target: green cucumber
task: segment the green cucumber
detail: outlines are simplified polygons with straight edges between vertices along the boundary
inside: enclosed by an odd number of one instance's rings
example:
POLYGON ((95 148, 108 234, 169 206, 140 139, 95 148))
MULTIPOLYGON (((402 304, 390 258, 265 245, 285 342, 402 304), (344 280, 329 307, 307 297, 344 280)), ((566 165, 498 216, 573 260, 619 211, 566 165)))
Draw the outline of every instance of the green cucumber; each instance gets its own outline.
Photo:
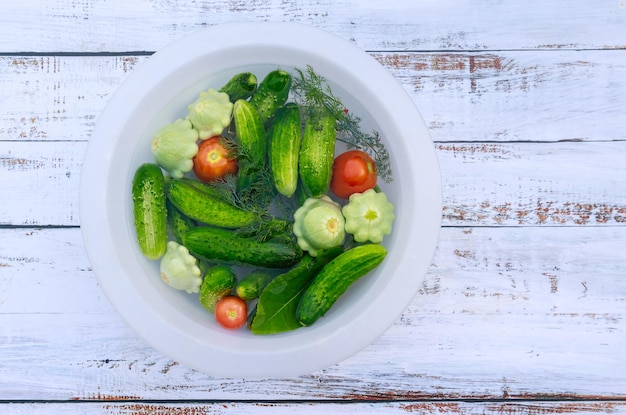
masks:
POLYGON ((274 277, 274 274, 261 270, 256 270, 241 279, 237 284, 235 291, 237 295, 244 300, 249 301, 258 298, 262 291, 274 277))
POLYGON ((195 221, 191 219, 183 214, 168 200, 166 200, 167 216, 169 229, 176 242, 181 243, 183 234, 192 228, 196 226, 195 221))
POLYGON ((275 186, 278 192, 287 197, 291 197, 295 192, 298 184, 298 166, 300 147, 302 139, 301 120, 299 106, 295 103, 290 102, 278 110, 270 125, 270 132, 268 140, 268 154, 269 164, 272 174, 275 186))
MULTIPOLYGON (((226 188, 212 185, 208 183, 201 182, 201 181, 185 177, 178 179, 174 179, 183 182, 187 185, 192 187, 201 192, 210 196, 224 201, 228 201, 230 196, 229 192, 226 188)), ((167 188, 167 182, 166 185, 167 188)))
POLYGON ((258 81, 256 75, 250 72, 243 72, 233 76, 220 90, 219 92, 223 92, 229 95, 230 101, 234 103, 239 99, 246 99, 250 98, 257 88, 258 81))
POLYGON ((245 152, 253 162, 258 163, 264 162, 266 158, 267 144, 264 127, 262 123, 258 111, 248 101, 240 99, 235 102, 233 108, 233 119, 237 136, 242 147, 245 152))
POLYGON ((302 183, 302 181, 300 177, 299 179, 294 198, 295 198, 296 204, 299 207, 303 205, 308 198, 312 197, 310 193, 307 190, 302 183))
POLYGON ((205 191, 191 180, 179 179, 172 179, 168 184, 166 188, 167 199, 184 215, 199 222, 210 225, 228 228, 237 228, 252 224, 257 220, 257 215, 252 212, 241 209, 218 197, 218 195, 205 191))
POLYGON ((137 239, 141 251, 146 258, 153 260, 159 259, 165 254, 167 247, 167 215, 165 191, 165 179, 161 168, 154 163, 144 163, 136 171, 132 183, 133 216, 137 239))
POLYGON ((336 121, 332 115, 328 114, 324 114, 319 116, 308 118, 305 124, 300 154, 299 167, 300 179, 307 193, 314 197, 320 197, 328 193, 331 179, 336 137, 335 125, 336 121))
POLYGON ((248 265, 266 268, 287 268, 300 260, 303 254, 296 242, 278 242, 273 240, 261 241, 253 237, 246 237, 226 229, 208 226, 201 226, 192 229, 183 235, 183 245, 187 247, 191 254, 204 260, 224 263, 234 265, 248 265))
POLYGON ((239 164, 238 179, 237 185, 238 189, 246 188, 252 185, 262 173, 266 163, 267 153, 267 142, 264 125, 256 108, 247 101, 240 99, 235 102, 233 108, 233 120, 238 140, 241 146, 243 156, 238 159, 239 164))
POLYGON ((255 92, 250 99, 250 103, 258 110, 261 119, 264 124, 275 114, 277 110, 285 104, 288 98, 292 80, 291 75, 287 72, 279 68, 268 73, 263 79, 255 92))
POLYGON ((230 266, 226 265, 216 265, 209 268, 204 276, 200 287, 199 300, 202 306, 207 310, 211 312, 215 312, 215 307, 218 301, 232 292, 236 285, 236 274, 230 266))
POLYGON ((342 253, 326 265, 315 278, 311 284, 304 293, 300 300, 296 314, 299 321, 303 326, 309 326, 326 314, 339 297, 357 280, 378 266, 383 260, 387 253, 386 248, 379 244, 367 244, 357 246, 342 253))

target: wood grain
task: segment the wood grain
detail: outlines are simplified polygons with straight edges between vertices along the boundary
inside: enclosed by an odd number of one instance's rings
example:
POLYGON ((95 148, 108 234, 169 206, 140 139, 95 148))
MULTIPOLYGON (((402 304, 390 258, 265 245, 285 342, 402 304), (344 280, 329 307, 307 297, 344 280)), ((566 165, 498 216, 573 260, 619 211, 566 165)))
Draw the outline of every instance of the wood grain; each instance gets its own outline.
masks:
POLYGON ((276 380, 217 379, 194 371, 167 358, 142 341, 111 308, 88 265, 78 229, 0 229, 0 239, 6 243, 0 253, 0 352, 4 360, 0 370, 0 389, 5 400, 71 400, 268 399, 324 400, 525 399, 592 397, 596 399, 626 398, 626 383, 621 356, 626 346, 626 281, 622 278, 626 259, 615 247, 626 245, 626 226, 606 227, 444 228, 431 268, 415 298, 400 319, 381 337, 356 355, 332 367, 302 377, 276 380))
POLYGON ((184 415, 233 414, 248 415, 311 413, 351 414, 353 413, 378 415, 424 413, 440 415, 447 414, 467 415, 479 413, 486 415, 500 415, 504 414, 517 415, 555 414, 564 415, 588 415, 605 414, 620 415, 626 413, 626 404, 621 401, 602 401, 562 402, 552 403, 527 401, 511 403, 493 402, 438 402, 396 403, 392 402, 376 403, 375 402, 346 404, 317 402, 312 403, 266 402, 251 403, 241 402, 187 403, 177 404, 169 402, 157 403, 132 402, 128 403, 109 402, 87 403, 82 402, 45 404, 38 403, 0 404, 0 410, 5 409, 13 415, 30 415, 49 414, 52 408, 66 415, 80 414, 107 415, 184 415))
POLYGON ((79 195, 80 171, 86 146, 85 142, 4 142, 0 141, 0 183, 5 201, 11 201, 0 206, 0 225, 37 226, 75 226, 79 224, 79 195))
POLYGON ((372 0, 312 1, 232 1, 208 0, 200 2, 192 0, 143 0, 130 3, 123 0, 81 0, 70 2, 63 0, 24 0, 20 2, 1 2, 0 7, 0 52, 107 52, 156 50, 190 32, 207 26, 234 21, 287 21, 308 24, 330 31, 366 50, 474 50, 537 49, 555 50, 570 49, 622 49, 626 47, 626 36, 622 28, 626 25, 626 9, 621 0, 605 0, 590 2, 582 0, 522 3, 512 4, 495 0, 446 4, 434 1, 420 1, 404 0, 382 3, 372 0))
POLYGON ((116 89, 138 64, 145 60, 147 56, 86 57, 74 56, 6 56, 0 58, 0 85, 2 89, 3 98, 0 102, 0 140, 17 141, 57 141, 68 140, 83 141, 88 140, 98 116, 116 89))
MULTIPOLYGON (((402 84, 420 110, 435 142, 482 141, 506 142, 511 141, 601 141, 626 139, 621 123, 626 102, 626 68, 625 51, 560 51, 556 53, 539 53, 527 51, 508 52, 452 53, 378 52, 372 53, 402 84)), ((19 141, 56 141, 60 140, 83 141, 89 138, 99 115, 116 89, 148 56, 12 56, 0 58, 0 81, 5 99, 0 101, 0 140, 19 141)))
POLYGON ((626 85, 619 80, 626 77, 626 54, 622 51, 583 51, 544 53, 522 51, 424 54, 418 53, 372 53, 403 84, 422 113, 434 140, 438 142, 459 141, 535 141, 539 142, 621 140, 625 138, 621 123, 626 93, 626 85))
POLYGON ((623 162, 626 148, 623 141, 618 142, 518 144, 472 143, 441 143, 436 145, 444 185, 444 225, 451 226, 475 224, 479 226, 576 225, 623 225, 626 221, 626 195, 617 189, 626 189, 626 173, 623 162), (612 173, 606 174, 608 168, 612 173))

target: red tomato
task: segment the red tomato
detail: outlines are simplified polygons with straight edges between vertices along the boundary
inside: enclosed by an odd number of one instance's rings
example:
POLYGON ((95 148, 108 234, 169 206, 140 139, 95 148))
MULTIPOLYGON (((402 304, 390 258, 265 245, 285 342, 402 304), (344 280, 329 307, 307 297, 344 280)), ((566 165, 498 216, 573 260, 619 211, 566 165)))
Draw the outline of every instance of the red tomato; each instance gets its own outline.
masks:
POLYGON ((223 298, 217 302, 215 310, 215 317, 218 323, 222 326, 229 329, 236 329, 241 327, 247 323, 247 303, 239 297, 232 295, 230 295, 223 298))
POLYGON ((222 143, 222 138, 218 136, 202 141, 199 145, 198 151, 193 160, 193 171, 200 181, 214 181, 222 178, 227 174, 236 174, 238 170, 238 165, 236 160, 228 157, 228 151, 222 143))
POLYGON ((330 187, 334 194, 341 198, 347 198, 354 193, 361 193, 376 186, 377 180, 377 172, 375 163, 371 156, 364 152, 359 150, 349 150, 336 157, 334 161, 330 187))

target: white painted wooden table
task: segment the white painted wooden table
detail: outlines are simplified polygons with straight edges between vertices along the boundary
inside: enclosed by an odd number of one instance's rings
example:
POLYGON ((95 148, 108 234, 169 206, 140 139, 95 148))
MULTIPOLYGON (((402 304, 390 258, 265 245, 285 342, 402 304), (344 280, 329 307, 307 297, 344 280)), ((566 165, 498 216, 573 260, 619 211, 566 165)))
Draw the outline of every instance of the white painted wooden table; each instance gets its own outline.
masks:
POLYGON ((69 0, 1 0, 0 9, 0 414, 244 414, 289 413, 387 414, 406 413, 567 414, 626 413, 626 4, 625 0, 504 2, 497 0, 446 2, 434 0, 363 1, 69 0), (113 92, 153 51, 192 31, 224 21, 299 21, 331 31, 372 54, 396 76, 420 108, 432 134, 441 165, 444 188, 443 230, 427 280, 400 320, 369 347, 348 360, 308 376, 277 380, 218 379, 194 371, 156 352, 135 335, 110 306, 90 268, 81 237, 78 198, 81 162, 95 122, 113 92))

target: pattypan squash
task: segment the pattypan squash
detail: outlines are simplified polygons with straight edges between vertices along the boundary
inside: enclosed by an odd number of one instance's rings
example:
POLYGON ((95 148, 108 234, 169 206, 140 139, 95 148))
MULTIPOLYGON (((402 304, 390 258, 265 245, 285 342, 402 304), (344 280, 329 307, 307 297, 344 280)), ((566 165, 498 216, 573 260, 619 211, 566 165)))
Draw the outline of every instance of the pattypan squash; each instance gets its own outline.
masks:
POLYGON ((154 160, 174 178, 180 178, 193 168, 193 159, 198 150, 197 139, 198 141, 198 132, 192 128, 190 121, 183 119, 178 119, 172 123, 165 125, 158 130, 152 139, 151 148, 154 160))
POLYGON ((198 132, 198 136, 201 141, 221 134, 226 127, 230 124, 232 114, 233 106, 228 94, 224 92, 220 92, 214 89, 210 89, 200 93, 196 101, 189 105, 187 118, 198 132))
POLYGON ((381 243, 384 236, 391 233, 393 220, 395 219, 393 204, 388 201, 386 195, 382 192, 377 192, 373 189, 369 189, 362 193, 355 193, 350 195, 348 203, 343 207, 342 212, 346 220, 345 227, 346 232, 352 234, 356 242, 366 242, 381 243))
POLYGON ((170 286, 178 290, 183 290, 189 293, 198 293, 202 282, 201 271, 195 257, 191 255, 186 247, 174 241, 167 242, 167 249, 160 262, 160 274, 163 281, 170 286))
POLYGON ((308 252, 312 256, 317 256, 317 251, 321 249, 326 249, 339 246, 345 241, 345 232, 344 227, 345 221, 339 204, 335 202, 327 196, 323 196, 320 198, 308 198, 301 207, 298 208, 294 214, 294 219, 293 232, 297 238, 297 242, 301 249, 308 252))

